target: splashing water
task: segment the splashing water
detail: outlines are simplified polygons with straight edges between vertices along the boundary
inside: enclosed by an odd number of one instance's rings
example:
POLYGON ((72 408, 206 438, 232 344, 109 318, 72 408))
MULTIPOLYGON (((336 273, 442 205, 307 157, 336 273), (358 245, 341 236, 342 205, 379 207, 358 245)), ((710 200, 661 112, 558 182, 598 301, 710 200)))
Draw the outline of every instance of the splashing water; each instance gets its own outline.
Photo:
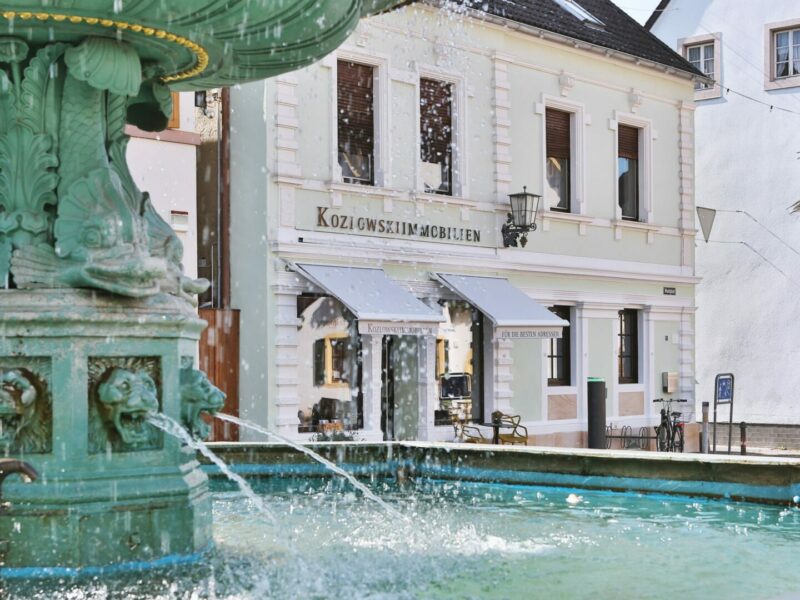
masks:
POLYGON ((276 523, 276 519, 270 510, 265 505, 262 497, 258 496, 247 482, 239 475, 231 471, 227 464, 208 448, 203 442, 192 437, 190 433, 179 423, 170 417, 162 413, 153 413, 147 419, 149 423, 168 434, 178 439, 193 449, 199 452, 219 468, 224 475, 237 484, 243 494, 256 508, 262 514, 272 523, 276 523))
POLYGON ((359 481, 351 474, 313 451, 282 436, 266 429, 252 422, 240 419, 231 415, 220 413, 216 413, 215 417, 262 434, 288 445, 294 449, 306 455, 325 466, 333 472, 343 477, 349 482, 366 497, 381 506, 387 513, 399 518, 406 519, 406 517, 390 506, 372 492, 369 488, 359 481))

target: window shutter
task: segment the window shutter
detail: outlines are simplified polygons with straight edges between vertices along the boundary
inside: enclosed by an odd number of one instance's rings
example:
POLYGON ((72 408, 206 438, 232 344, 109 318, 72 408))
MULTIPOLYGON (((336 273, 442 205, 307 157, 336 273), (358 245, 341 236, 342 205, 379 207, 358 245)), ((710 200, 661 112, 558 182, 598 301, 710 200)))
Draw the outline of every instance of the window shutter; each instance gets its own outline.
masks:
POLYGON ((326 384, 325 361, 325 339, 319 339, 314 342, 313 355, 314 361, 313 365, 314 377, 314 386, 322 386, 326 384))
POLYGON ((639 128, 619 124, 618 129, 618 156, 638 160, 639 158, 639 128))
POLYGON ((547 157, 570 159, 570 148, 571 132, 570 128, 571 114, 567 112, 554 109, 546 108, 546 153, 547 157))
POLYGON ((420 80, 420 95, 421 161, 432 163, 444 163, 450 155, 452 138, 452 84, 424 78, 420 80))
POLYGON ((340 152, 346 152, 351 155, 372 156, 374 148, 374 126, 373 67, 345 61, 338 61, 337 66, 338 147, 340 152))

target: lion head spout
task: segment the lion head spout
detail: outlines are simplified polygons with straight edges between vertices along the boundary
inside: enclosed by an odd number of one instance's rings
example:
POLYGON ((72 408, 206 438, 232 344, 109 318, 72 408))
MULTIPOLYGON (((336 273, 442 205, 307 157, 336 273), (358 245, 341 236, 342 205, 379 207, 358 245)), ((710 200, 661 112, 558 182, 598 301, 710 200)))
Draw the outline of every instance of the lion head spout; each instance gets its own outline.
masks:
POLYGON ((113 367, 98 387, 98 407, 103 421, 114 428, 124 443, 133 446, 149 441, 150 435, 150 426, 147 422, 148 415, 157 411, 159 407, 156 384, 147 373, 140 371, 132 371, 118 367, 113 367))
POLYGON ((210 433, 210 427, 202 417, 200 413, 214 414, 223 408, 225 400, 225 394, 210 382, 206 374, 201 371, 191 368, 183 368, 180 372, 181 410, 182 424, 192 435, 206 440, 210 433))

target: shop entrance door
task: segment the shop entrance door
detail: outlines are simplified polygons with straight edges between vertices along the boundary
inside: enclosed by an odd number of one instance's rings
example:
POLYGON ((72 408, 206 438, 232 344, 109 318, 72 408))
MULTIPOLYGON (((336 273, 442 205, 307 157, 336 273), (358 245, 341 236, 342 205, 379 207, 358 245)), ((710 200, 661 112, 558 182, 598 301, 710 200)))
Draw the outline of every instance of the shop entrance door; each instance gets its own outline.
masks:
POLYGON ((381 398, 381 428, 383 432, 383 439, 386 441, 391 441, 395 439, 394 417, 394 408, 395 404, 394 391, 394 369, 393 350, 396 343, 396 336, 384 336, 382 341, 381 398))

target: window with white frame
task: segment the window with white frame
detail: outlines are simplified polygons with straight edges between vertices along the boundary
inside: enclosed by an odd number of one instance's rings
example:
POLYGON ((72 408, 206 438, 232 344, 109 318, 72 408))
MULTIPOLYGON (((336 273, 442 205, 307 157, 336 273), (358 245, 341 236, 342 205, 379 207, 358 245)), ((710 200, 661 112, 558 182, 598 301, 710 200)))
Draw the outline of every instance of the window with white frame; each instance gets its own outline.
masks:
POLYGON ((546 174, 545 183, 545 199, 547 208, 554 211, 571 212, 572 208, 572 171, 573 167, 572 130, 573 115, 568 112, 548 107, 545 111, 546 174))
POLYGON ((774 32, 774 39, 773 43, 774 53, 774 79, 781 79, 796 76, 800 76, 800 26, 798 28, 774 32))
MULTIPOLYGON (((686 58, 691 64, 705 75, 712 79, 715 79, 715 45, 712 41, 711 43, 697 44, 686 46, 686 58)), ((695 90, 702 90, 709 89, 714 84, 705 83, 698 80, 695 84, 695 90)))
POLYGON ((800 18, 765 24, 764 29, 764 86, 766 90, 800 87, 800 18))
POLYGON ((581 21, 585 24, 597 27, 604 27, 604 23, 597 18, 584 8, 575 0, 554 0, 558 5, 566 11, 581 21))
POLYGON ((422 77, 420 81, 420 156, 422 180, 425 192, 447 195, 453 195, 453 96, 454 86, 450 83, 422 77))
POLYGON ((337 60, 337 108, 338 160, 344 182, 366 185, 375 185, 375 122, 374 93, 375 67, 347 60, 337 60))
POLYGON ((619 124, 618 129, 618 201, 622 220, 640 221, 640 152, 639 147, 640 129, 629 125, 619 124))

